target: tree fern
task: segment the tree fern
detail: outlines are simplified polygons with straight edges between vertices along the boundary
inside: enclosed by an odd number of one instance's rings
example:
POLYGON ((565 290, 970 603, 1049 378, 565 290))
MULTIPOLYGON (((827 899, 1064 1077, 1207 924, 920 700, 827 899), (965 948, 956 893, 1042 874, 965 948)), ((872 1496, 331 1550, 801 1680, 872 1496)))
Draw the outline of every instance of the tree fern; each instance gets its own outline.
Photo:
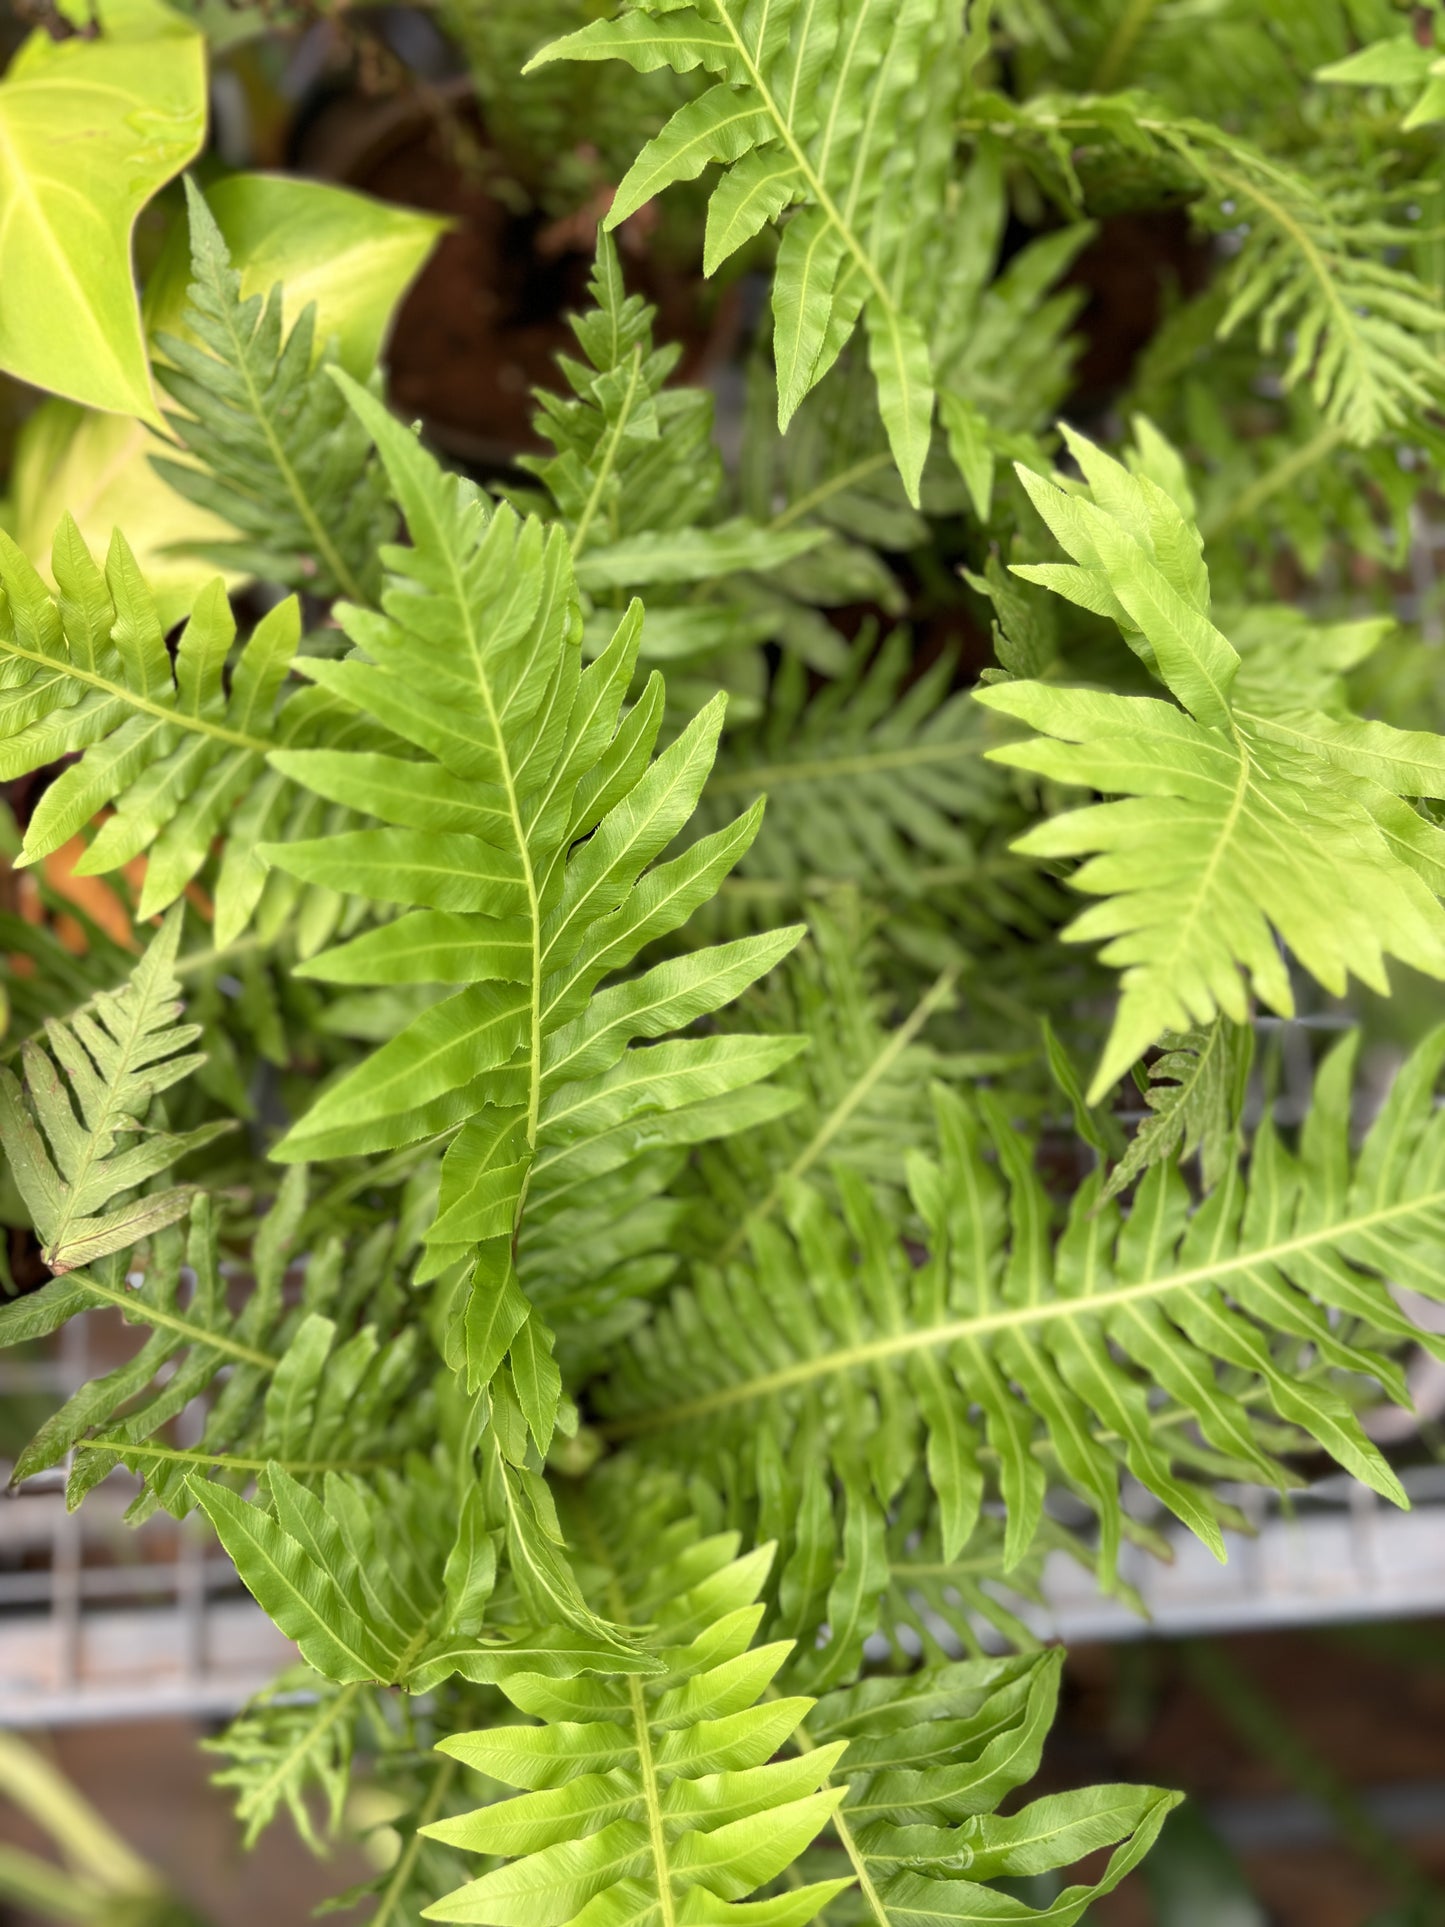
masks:
POLYGON ((711 271, 787 208, 803 203, 785 229, 773 288, 780 426, 832 364, 863 315, 883 420, 910 499, 915 501, 931 431, 935 387, 927 337, 907 304, 917 242, 941 213, 955 94, 952 15, 924 0, 897 7, 858 5, 847 21, 807 10, 794 0, 756 16, 734 0, 706 0, 698 7, 639 0, 615 21, 596 22, 553 43, 533 60, 622 58, 641 71, 706 68, 719 82, 679 110, 623 177, 607 220, 613 226, 672 182, 693 178, 714 160, 729 166, 710 203, 705 267, 711 271))
POLYGON ((306 308, 289 331, 284 329, 280 286, 245 301, 223 237, 198 189, 186 179, 193 279, 183 320, 188 335, 161 334, 156 376, 178 407, 165 418, 189 461, 154 456, 155 469, 183 496, 219 516, 237 531, 235 538, 198 551, 213 564, 325 597, 341 594, 362 599, 375 587, 376 549, 394 529, 395 514, 363 430, 326 374, 334 351, 315 340, 315 306, 306 308))
POLYGON ((1278 713, 1246 707, 1233 694, 1241 657, 1209 617, 1209 584, 1197 533, 1164 490, 1073 435, 1069 442, 1091 484, 1088 495, 1072 495, 1037 477, 1024 477, 1034 502, 1075 564, 1019 565, 1016 571, 1111 619, 1179 703, 1019 681, 978 691, 977 701, 1042 730, 1040 739, 991 751, 994 758, 1124 798, 1068 813, 1031 831, 1014 847, 1039 856, 1091 855, 1073 885, 1106 900, 1069 926, 1069 939, 1107 938, 1104 961, 1125 967, 1121 1004, 1090 1096, 1097 1098, 1162 1034, 1224 1015, 1245 1022, 1248 987, 1281 1015, 1293 1012, 1293 997, 1274 933, 1327 989, 1341 995, 1351 972, 1377 991, 1388 991, 1387 956, 1445 977, 1445 917, 1436 898, 1445 882, 1445 844, 1438 829, 1400 798, 1437 795, 1445 788, 1445 745, 1437 736, 1309 711, 1278 713))
POLYGON ((1048 1201, 1006 1109, 985 1095, 978 1107, 940 1091, 938 1153, 910 1161, 912 1201, 927 1231, 929 1258, 921 1267, 865 1185, 838 1171, 846 1218, 841 1225, 809 1189, 791 1190, 784 1226, 754 1222, 749 1256, 720 1273, 701 1267, 695 1284, 636 1338, 605 1396, 606 1436, 701 1465, 745 1493, 753 1488, 748 1441, 764 1406, 784 1451, 805 1438, 887 1506, 924 1450, 948 1559, 969 1542, 985 1490, 981 1448, 992 1451, 1009 1523, 1006 1566, 1031 1545, 1050 1478, 1061 1479, 1097 1513, 1105 1577, 1121 1527, 1119 1464, 1220 1553, 1212 1478, 1288 1479, 1279 1422, 1313 1441, 1367 1483, 1399 1500, 1400 1488, 1342 1399, 1338 1374, 1372 1377, 1395 1399, 1404 1391, 1387 1343, 1413 1335, 1381 1277, 1439 1296, 1430 1255, 1439 1232, 1445 1129, 1432 1098, 1445 1038, 1438 1032, 1407 1066, 1357 1158, 1348 1149, 1350 1040, 1324 1066, 1297 1154, 1265 1123, 1255 1137, 1247 1176, 1236 1164, 1196 1210, 1172 1167, 1155 1165, 1123 1219, 1095 1177, 1076 1191, 1057 1247, 1050 1245, 1048 1201))
POLYGON ((392 827, 267 847, 267 856, 294 876, 411 908, 407 914, 310 963, 308 973, 332 982, 461 984, 319 1099, 279 1148, 287 1159, 356 1155, 456 1131, 443 1162, 439 1216, 428 1235, 432 1272, 465 1260, 472 1268, 457 1335, 472 1385, 486 1383, 508 1352, 535 1435, 545 1448, 556 1413, 557 1375, 515 1276, 514 1243, 528 1190, 551 1198, 622 1163, 640 1146, 710 1134, 720 1109, 742 1122, 759 1114, 746 1089, 794 1053, 794 1042, 707 1037, 630 1050, 725 1003, 793 946, 796 929, 697 954, 591 997, 596 984, 703 902, 757 831, 757 808, 641 881, 642 872, 686 822, 710 765, 723 710, 719 698, 654 762, 648 761, 662 711, 660 679, 617 726, 638 650, 638 612, 625 618, 610 646, 584 673, 565 540, 502 509, 488 520, 478 491, 447 477, 371 398, 351 384, 351 401, 376 436, 416 546, 387 552, 394 575, 380 619, 353 608, 345 619, 369 661, 309 662, 310 675, 417 744, 425 761, 314 752, 277 755, 281 772, 392 827))

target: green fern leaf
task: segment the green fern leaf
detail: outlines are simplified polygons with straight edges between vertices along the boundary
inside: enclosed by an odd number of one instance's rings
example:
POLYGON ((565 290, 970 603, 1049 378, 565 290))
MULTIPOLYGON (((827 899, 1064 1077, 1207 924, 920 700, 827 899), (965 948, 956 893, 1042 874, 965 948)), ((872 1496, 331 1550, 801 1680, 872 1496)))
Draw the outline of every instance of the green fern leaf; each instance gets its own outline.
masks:
POLYGON ((403 1474, 380 1469, 368 1476, 329 1470, 315 1493, 274 1462, 263 1467, 263 1497, 249 1503, 221 1483, 192 1480, 192 1492, 256 1600, 319 1673, 337 1684, 379 1682, 425 1693, 456 1674, 474 1682, 501 1683, 518 1674, 556 1679, 599 1668, 616 1675, 654 1671, 657 1661, 585 1603, 563 1552, 550 1496, 540 1476, 509 1463, 498 1447, 495 1426, 484 1437, 484 1477, 478 1482, 464 1453, 461 1472, 449 1470, 442 1455, 411 1457, 403 1474), (506 1584, 498 1589, 498 1554, 507 1554, 506 1584))
POLYGON ((1351 1037, 1325 1063, 1298 1153, 1289 1152, 1268 1120, 1255 1135, 1248 1177, 1235 1165, 1196 1210, 1176 1170, 1156 1164, 1122 1218, 1095 1175, 1075 1193, 1058 1245, 1050 1247, 1048 1201, 1006 1110, 987 1093, 974 1106, 940 1090, 938 1154, 911 1159, 912 1202, 927 1231, 929 1259, 921 1264, 868 1187, 840 1169, 843 1222, 807 1187, 787 1197, 787 1226, 753 1223, 749 1257, 720 1272, 699 1266, 695 1283, 639 1333, 604 1396, 605 1436, 706 1471, 741 1503, 756 1490, 758 1412, 766 1408, 782 1454, 807 1444, 887 1508, 924 1457, 949 1560, 970 1542, 984 1494, 979 1459, 987 1446, 1009 1522, 1004 1568, 1023 1558, 1039 1527, 1048 1480, 1061 1479, 1098 1515, 1101 1577, 1109 1584, 1123 1520, 1117 1489, 1121 1465, 1217 1552, 1222 1551, 1215 1481, 1228 1477, 1287 1484, 1289 1442, 1311 1440, 1363 1481, 1398 1501, 1401 1489, 1342 1397, 1341 1374, 1376 1383, 1397 1400, 1405 1388, 1390 1348, 1418 1335, 1391 1298, 1386 1279, 1441 1297, 1432 1255, 1445 1213, 1445 1114, 1432 1105, 1445 1037, 1438 1031, 1408 1063, 1358 1155, 1349 1151, 1351 1037), (1178 1430, 1186 1414, 1199 1431, 1202 1449, 1178 1430))
MULTIPOLYGON (((534 1723, 501 1725, 442 1741, 442 1750, 490 1778, 528 1790, 427 1830, 430 1836, 467 1851, 507 1857, 501 1865, 426 1909, 424 1918, 495 1923, 495 1927, 559 1927, 582 1916, 648 1922, 733 1918, 731 1905, 784 1872, 823 1826, 843 1795, 821 1787, 842 1748, 831 1742, 789 1762, 771 1759, 812 1703, 804 1698, 762 1698, 789 1651, 787 1643, 752 1647, 771 1547, 739 1557, 736 1534, 702 1540, 692 1531, 673 1530, 657 1546, 650 1578, 624 1596, 613 1580, 614 1607, 648 1628, 642 1643, 659 1667, 655 1675, 551 1681, 523 1676, 503 1682, 502 1691, 534 1723)), ((812 1884, 762 1916, 802 1927, 844 1882, 812 1884)))
MULTIPOLYGON (((147 1122, 154 1099, 194 1071, 203 1059, 185 1048, 197 1040, 200 1027, 182 1024, 173 967, 181 929, 181 912, 173 911, 122 989, 98 995, 67 1020, 51 1019, 45 1026, 46 1046, 29 1039, 22 1045, 23 1084, 9 1069, 0 1069, 0 1145, 38 1235, 45 1263, 59 1277, 129 1248, 186 1215, 195 1190, 191 1185, 141 1190, 183 1157, 231 1128, 226 1121, 176 1135, 147 1122)), ((84 1287, 62 1286, 61 1299, 84 1287)))
POLYGON ((1237 1155, 1239 1121, 1253 1050, 1253 1029, 1218 1018, 1206 1029, 1166 1038, 1163 1052, 1147 1065, 1147 1081, 1140 1086, 1150 1115, 1142 1122, 1104 1187, 1103 1198, 1115 1197, 1155 1164, 1171 1158, 1181 1163, 1198 1152, 1203 1189, 1212 1190, 1237 1155))
POLYGON ((955 961, 960 933, 974 949, 1015 928, 1036 934, 1053 925, 1058 892, 1003 846, 1014 805, 985 759, 987 736, 968 694, 950 692, 954 664, 943 658, 905 687, 912 649, 907 634, 897 630, 875 654, 866 630, 844 658, 844 674, 816 691, 801 661, 788 656, 775 676, 763 720, 729 732, 703 793, 699 822, 708 826, 740 803, 768 795, 767 823, 722 894, 729 907, 767 915, 851 888, 890 909, 886 924, 890 940, 937 971, 955 961))
POLYGON ((531 62, 620 58, 646 73, 667 65, 684 74, 702 65, 719 82, 681 108, 641 153, 621 183, 607 220, 613 227, 668 185, 694 178, 715 161, 728 168, 710 200, 705 266, 709 273, 784 211, 802 204, 785 225, 773 291, 780 427, 831 366, 863 316, 882 418, 909 497, 916 505, 934 409, 934 379, 927 339, 906 301, 914 239, 942 216, 931 189, 944 190, 919 154, 950 143, 956 80, 951 54, 958 27, 950 11, 929 0, 858 0, 845 11, 812 8, 791 0, 758 14, 733 0, 678 6, 666 0, 638 0, 616 19, 592 24, 549 45, 531 62))
POLYGON ((74 869, 82 876, 107 872, 147 855, 138 915, 146 918, 171 905, 208 859, 214 838, 229 826, 231 837, 218 891, 217 938, 224 943, 240 934, 255 907, 265 876, 243 874, 258 831, 270 816, 285 816, 286 786, 265 767, 265 756, 279 741, 340 740, 345 731, 331 704, 314 689, 296 690, 277 707, 299 643, 299 614, 294 599, 280 603, 257 624, 224 682, 236 628, 219 578, 200 593, 172 661, 149 592, 120 533, 114 535, 103 576, 68 517, 57 534, 53 565, 60 596, 52 598, 31 565, 0 530, 0 656, 8 675, 0 704, 0 772, 7 779, 81 752, 44 792, 29 823, 19 862, 32 865, 89 827, 101 809, 112 809, 74 869))
POLYGON ((794 1743, 822 1749, 843 1740, 846 1749, 832 1776, 849 1790, 831 1825, 867 1894, 877 1927, 905 1927, 905 1923, 1010 1921, 1071 1927, 1138 1864, 1183 1796, 1151 1787, 1098 1786, 1035 1799, 1003 1818, 996 1811, 1002 1800, 1034 1776, 1056 1705, 1062 1656, 1051 1653, 1022 1660, 982 1660, 928 1668, 901 1678, 872 1677, 826 1696, 807 1714, 794 1743), (983 1884, 1052 1873, 1104 1848, 1114 1850, 1096 1880, 1067 1888, 1038 1910, 983 1884))
POLYGON ((230 1763, 211 1776, 211 1784, 234 1789, 235 1813, 243 1828, 243 1845, 249 1850, 284 1806, 302 1839, 318 1856, 326 1852, 325 1838, 317 1829, 308 1797, 315 1788, 325 1801, 325 1833, 336 1834, 351 1785, 353 1752, 358 1726, 370 1709, 366 1690, 357 1683, 337 1686, 303 1665, 285 1669, 265 1691, 253 1697, 219 1737, 202 1739, 201 1745, 230 1763))
MULTIPOLYGON (((663 866, 647 869, 688 820, 712 760, 724 704, 719 697, 653 762, 663 691, 656 677, 618 727, 637 652, 640 612, 633 608, 607 650, 583 672, 565 537, 501 510, 488 519, 476 489, 446 476, 372 397, 348 382, 351 401, 377 438, 416 546, 387 552, 394 575, 380 618, 352 608, 345 616, 363 659, 307 662, 317 681, 415 743, 428 760, 321 752, 278 753, 275 768, 335 801, 365 809, 389 827, 266 847, 271 861, 302 879, 408 908, 406 914, 307 964, 305 974, 338 983, 461 985, 319 1098, 276 1153, 291 1160, 369 1153, 455 1131, 442 1165, 439 1217, 430 1230, 427 1276, 466 1260, 473 1270, 454 1343, 475 1388, 537 1341, 515 1271, 515 1240, 527 1196, 552 1200, 626 1162, 641 1147, 696 1140, 701 1114, 759 1081, 795 1053, 798 1042, 713 1035, 634 1048, 720 1008, 794 946, 800 930, 779 931, 667 962, 593 996, 596 985, 703 903, 756 833, 758 808, 663 866)), ((545 1450, 558 1404, 547 1338, 525 1364, 529 1422, 545 1450)))
POLYGON ((1213 232, 1234 232, 1239 244, 1227 274, 1228 301, 1218 321, 1221 338, 1252 322, 1263 354, 1285 353, 1283 381, 1306 388, 1329 424, 1346 441, 1365 447, 1414 417, 1426 414, 1438 401, 1443 380, 1433 345, 1445 315, 1438 293, 1397 261, 1414 240, 1407 226, 1382 218, 1381 204, 1390 198, 1384 180, 1362 179, 1356 160, 1320 179, 1224 127, 1178 113, 1144 95, 1035 96, 1022 105, 990 92, 971 102, 978 130, 1001 130, 1065 204, 1087 207, 1097 186, 1105 205, 1119 177, 1143 171, 1152 179, 1155 200, 1192 200, 1196 217, 1213 232))
POLYGON ((1110 1890, 1142 1855, 1178 1796, 1147 1788, 1098 1788, 1036 1802, 1009 1821, 997 1817, 997 1805, 1035 1773, 1058 1695, 1060 1654, 946 1665, 899 1677, 872 1677, 821 1699, 777 1695, 768 1683, 789 1665, 790 1641, 754 1645, 773 1548, 765 1545, 739 1558, 736 1533, 704 1537, 679 1500, 675 1481, 607 1482, 596 1506, 587 1579, 648 1629, 644 1641, 664 1668, 653 1678, 507 1681, 502 1691, 525 1717, 442 1741, 442 1752, 521 1793, 425 1829, 429 1837, 501 1863, 427 1910, 426 1917, 512 1927, 564 1927, 577 1920, 804 1923, 850 1888, 878 1927, 925 1919, 1077 1920, 1090 1897, 1110 1890), (1096 1886, 1068 1891, 1058 1912, 1028 1910, 979 1883, 1062 1866, 1104 1846, 1118 1847, 1096 1886), (620 1500, 648 1524, 648 1561, 632 1534, 618 1531, 619 1554, 609 1552, 620 1500))
POLYGON ((1445 835, 1401 798, 1445 794, 1445 738, 1314 713, 1269 715, 1247 708, 1231 693, 1241 666, 1238 652, 1210 619, 1208 577, 1197 532, 1163 489, 1070 435, 1092 492, 1077 496, 1027 474, 1024 485, 1074 563, 1018 565, 1015 571, 1112 620, 1180 704, 1018 681, 978 691, 977 701, 1038 728, 1040 737, 991 751, 992 758, 1125 799, 1070 812, 1030 831, 1014 847, 1036 857, 1090 856, 1071 881, 1102 900, 1064 932, 1072 942, 1106 938, 1102 961, 1125 968, 1119 1008, 1089 1099, 1098 1099, 1161 1034, 1208 1023, 1221 1011, 1237 1024, 1249 1018, 1247 987, 1281 1015, 1293 1014, 1293 996, 1275 934, 1330 992, 1343 995, 1350 973, 1387 995, 1386 959, 1392 956, 1435 977, 1445 976, 1445 835))
POLYGON ((314 306, 306 308, 289 331, 283 333, 282 288, 244 300, 222 233, 190 178, 186 179, 193 280, 184 319, 192 339, 161 333, 156 377, 179 407, 165 418, 190 461, 153 457, 153 466, 182 496, 219 516, 239 532, 234 540, 200 546, 194 551, 216 565, 326 597, 342 594, 363 601, 376 586, 376 548, 391 535, 396 519, 364 431, 326 375, 335 358, 329 345, 316 350, 314 306))

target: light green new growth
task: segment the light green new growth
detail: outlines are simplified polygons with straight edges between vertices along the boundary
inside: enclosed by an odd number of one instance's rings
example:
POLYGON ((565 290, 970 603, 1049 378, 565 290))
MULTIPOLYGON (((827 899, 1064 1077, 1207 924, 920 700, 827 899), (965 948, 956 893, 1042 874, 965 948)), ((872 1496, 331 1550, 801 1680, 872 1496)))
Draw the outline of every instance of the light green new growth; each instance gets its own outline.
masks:
POLYGON ((1039 730, 1037 738, 992 750, 993 759, 1123 799, 1071 811, 1029 831, 1014 847, 1036 857, 1090 859, 1070 877, 1074 887, 1104 900, 1077 918, 1065 934, 1073 942, 1104 940, 1103 960, 1123 969, 1119 1010, 1089 1097, 1094 1102, 1166 1031, 1183 1032, 1222 1013, 1237 1024, 1248 1021, 1250 991, 1282 1016, 1294 1013, 1294 998, 1277 937, 1330 993, 1343 996, 1351 974, 1379 993, 1388 993, 1387 958, 1445 978, 1445 834, 1404 799, 1445 796, 1445 742, 1434 735, 1315 712, 1246 707, 1233 696, 1240 655, 1210 618, 1210 588, 1199 533, 1163 487, 1068 434, 1088 487, 1076 493, 1021 470, 1028 495, 1073 563, 1016 565, 1015 572, 1112 621, 1175 701, 1021 681, 980 689, 975 700, 1039 730))

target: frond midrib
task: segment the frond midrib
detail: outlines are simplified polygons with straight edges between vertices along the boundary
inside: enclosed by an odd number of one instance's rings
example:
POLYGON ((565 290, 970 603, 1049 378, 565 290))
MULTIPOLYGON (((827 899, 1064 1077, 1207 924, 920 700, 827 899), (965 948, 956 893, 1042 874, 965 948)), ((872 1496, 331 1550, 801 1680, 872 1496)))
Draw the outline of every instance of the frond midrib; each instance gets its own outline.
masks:
POLYGON ((612 1441, 668 1430, 775 1393, 922 1351, 1004 1331, 1028 1329, 1077 1317, 1092 1317, 1115 1308, 1162 1297, 1192 1285, 1216 1284, 1259 1266, 1275 1266, 1297 1254, 1338 1244, 1356 1234, 1445 1207, 1444 1188, 1239 1253, 1085 1297, 1060 1297, 1043 1304, 1010 1307, 896 1333, 835 1350, 668 1407, 607 1422, 598 1431, 612 1441))

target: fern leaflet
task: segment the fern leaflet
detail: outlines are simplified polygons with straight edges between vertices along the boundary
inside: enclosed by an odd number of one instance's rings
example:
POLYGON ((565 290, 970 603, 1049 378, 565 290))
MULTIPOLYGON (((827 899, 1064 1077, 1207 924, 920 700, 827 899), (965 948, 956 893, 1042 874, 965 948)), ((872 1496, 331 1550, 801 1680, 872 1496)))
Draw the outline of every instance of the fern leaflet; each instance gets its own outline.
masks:
MULTIPOLYGON (((199 1037, 199 1026, 182 1025, 173 968, 181 930, 180 910, 172 913, 121 990, 101 993, 69 1017, 45 1022, 46 1046, 30 1038, 22 1044, 23 1085, 9 1069, 0 1069, 0 1141, 21 1196, 32 1215, 46 1265, 59 1277, 128 1248, 186 1215, 194 1191, 188 1184, 157 1191, 140 1190, 180 1159, 231 1128, 224 1120, 177 1135, 150 1121, 154 1099, 196 1069, 202 1057, 185 1049, 199 1037)), ((84 1286, 64 1284, 57 1295, 66 1302, 84 1286)))
POLYGON ((907 302, 918 237, 940 216, 947 173, 936 162, 949 148, 957 74, 950 57, 956 26, 949 10, 926 0, 860 0, 847 16, 789 0, 759 11, 730 0, 678 6, 667 0, 637 0, 615 21, 597 21, 543 49, 531 66, 557 59, 624 59, 644 73, 667 65, 684 74, 702 66, 720 80, 677 112, 625 175, 607 218, 613 227, 669 184, 695 177, 713 161, 729 167, 710 202, 705 262, 709 273, 785 210, 803 204, 785 225, 773 288, 780 427, 836 359, 863 315, 883 422, 908 495, 915 504, 931 433, 935 385, 928 340, 907 302))
POLYGON ((243 301, 223 236, 198 189, 186 178, 193 279, 184 321, 193 339, 161 334, 155 374, 180 410, 167 413, 168 425, 191 462, 153 456, 153 466, 176 491, 234 526, 237 537, 199 550, 213 564, 325 597, 365 598, 376 585, 376 549, 393 531, 395 515, 365 433, 327 376, 333 351, 315 343, 315 309, 309 306, 283 336, 282 288, 243 301))
POLYGON ((1445 795, 1445 739, 1314 711, 1262 713, 1236 700, 1240 655, 1210 619, 1209 581, 1197 531, 1162 487, 1070 434, 1091 492, 1077 496, 1027 473, 1024 484, 1073 564, 1016 565, 1015 571, 1112 620, 1178 702, 1016 681, 979 691, 977 701, 1038 728, 1040 737, 989 752, 996 759, 1125 799, 1075 810, 1029 831, 1014 847, 1039 857, 1089 856, 1072 885, 1102 899, 1064 932, 1074 942, 1105 938, 1104 962, 1125 967, 1119 1008, 1089 1096, 1093 1102, 1163 1033, 1207 1023, 1220 1011, 1238 1024, 1248 1019, 1246 984, 1276 1012, 1292 1015, 1293 997, 1276 933, 1311 974, 1338 996, 1351 973, 1387 995, 1386 957, 1395 957, 1434 977, 1445 977, 1445 835, 1401 798, 1445 795))

